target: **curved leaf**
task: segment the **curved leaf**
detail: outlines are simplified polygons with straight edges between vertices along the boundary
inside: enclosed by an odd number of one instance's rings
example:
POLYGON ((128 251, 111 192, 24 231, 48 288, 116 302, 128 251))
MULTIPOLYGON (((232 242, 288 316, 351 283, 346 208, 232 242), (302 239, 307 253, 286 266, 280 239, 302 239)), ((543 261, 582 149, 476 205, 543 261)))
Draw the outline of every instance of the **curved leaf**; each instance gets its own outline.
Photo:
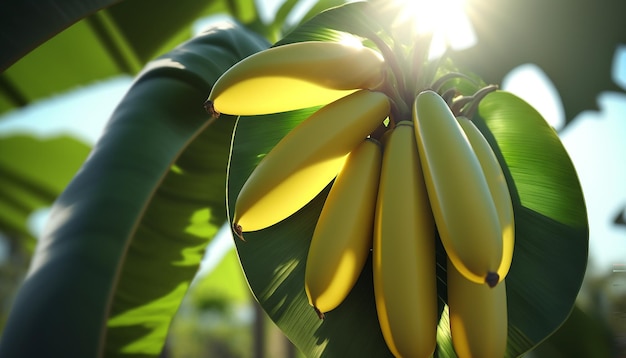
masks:
POLYGON ((121 0, 91 0, 87 1, 77 0, 66 0, 32 1, 10 0, 0 3, 0 36, 0 46, 3 50, 0 57, 0 71, 2 71, 33 48, 80 19, 102 8, 115 4, 121 0))
POLYGON ((509 320, 510 324, 508 354, 514 356, 539 343, 558 328, 571 312, 586 269, 588 249, 588 224, 585 203, 575 169, 557 134, 535 109, 519 98, 508 92, 498 91, 488 95, 481 101, 476 122, 500 156, 501 163, 506 170, 507 180, 515 200, 516 241, 513 262, 507 280, 507 295, 509 299, 509 320))
MULTIPOLYGON (((507 93, 497 92, 486 97, 481 103, 476 121, 498 153, 506 171, 508 182, 513 194, 517 236, 514 259, 507 281, 507 293, 509 301, 509 341, 506 357, 518 356, 535 346, 558 328, 571 311, 586 267, 588 230, 584 201, 574 168, 556 134, 536 111, 526 103, 507 93)), ((326 315, 322 322, 309 305, 304 290, 304 268, 308 248, 315 224, 329 188, 288 219, 266 229, 246 234, 246 241, 237 241, 237 250, 251 288, 268 315, 307 356, 391 356, 384 343, 378 324, 373 296, 371 261, 367 263, 358 282, 344 303, 326 315)), ((233 139, 228 179, 228 199, 230 216, 239 190, 258 162, 288 130, 308 116, 306 111, 259 117, 243 117, 238 120, 233 139)), ((337 40, 337 30, 359 34, 359 24, 369 16, 362 9, 363 3, 356 3, 324 12, 289 35, 283 42, 311 40, 337 40), (350 27, 354 17, 357 25, 350 27)), ((445 255, 440 244, 437 251, 440 310, 437 357, 454 357, 447 319, 445 284, 445 255)))
POLYGON ((479 114, 487 123, 489 129, 499 142, 499 148, 506 157, 506 163, 514 179, 523 206, 567 225, 577 228, 586 228, 587 220, 583 197, 578 178, 568 155, 564 150, 557 133, 549 126, 535 109, 514 95, 506 92, 496 92, 490 94, 480 103, 479 114), (554 166, 553 163, 562 163, 554 166))
POLYGON ((385 31, 384 22, 377 21, 381 14, 367 2, 355 2, 335 7, 322 12, 304 22, 277 43, 279 45, 293 42, 312 41, 341 41, 342 37, 346 33, 366 37, 374 33, 379 34, 385 31))
POLYGON ((231 132, 234 122, 232 116, 210 121, 202 106, 214 81, 228 68, 240 59, 269 46, 266 42, 236 26, 228 23, 211 29, 166 55, 150 63, 116 109, 101 138, 83 167, 54 205, 44 236, 37 248, 29 274, 19 292, 0 344, 0 356, 43 356, 90 357, 103 355, 156 356, 160 353, 170 321, 199 265, 205 246, 226 219, 223 193, 231 132))

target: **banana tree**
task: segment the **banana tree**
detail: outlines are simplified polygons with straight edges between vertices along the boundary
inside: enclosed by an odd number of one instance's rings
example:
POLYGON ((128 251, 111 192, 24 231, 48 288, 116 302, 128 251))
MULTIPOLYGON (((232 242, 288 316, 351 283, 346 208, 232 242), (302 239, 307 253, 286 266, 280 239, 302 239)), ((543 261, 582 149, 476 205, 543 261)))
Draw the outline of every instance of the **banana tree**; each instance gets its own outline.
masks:
MULTIPOLYGON (((276 143, 318 108, 307 108, 261 116, 210 116, 202 106, 216 80, 229 68, 246 57, 270 47, 268 40, 231 22, 214 27, 148 64, 118 107, 87 161, 54 205, 46 231, 37 248, 29 273, 18 295, 0 344, 0 356, 159 356, 169 324, 196 271, 206 245, 224 222, 232 219, 235 200, 249 174, 276 143)), ((588 228, 583 197, 573 165, 554 131, 532 107, 508 92, 494 92, 481 99, 471 116, 496 153, 512 196, 516 227, 515 253, 507 279, 508 315, 508 343, 505 356, 519 356, 539 344, 565 321, 572 309, 586 267, 588 228)), ((271 227, 246 234, 246 241, 236 240, 238 256, 251 290, 266 312, 306 356, 391 356, 378 322, 372 284, 372 262, 369 258, 355 286, 342 304, 321 320, 309 304, 303 287, 305 263, 313 231, 329 190, 329 186, 293 215, 271 227)), ((347 34, 361 38, 362 44, 380 52, 397 80, 410 71, 393 62, 409 45, 422 52, 425 42, 400 42, 389 21, 391 15, 365 2, 340 6, 318 14, 278 41, 274 46, 303 41, 341 42, 347 34)), ((472 96, 485 83, 473 73, 460 71, 450 60, 416 62, 441 91, 453 90, 462 96, 472 96)), ((438 323, 436 357, 456 357, 451 340, 447 307, 445 249, 437 240, 438 323)))

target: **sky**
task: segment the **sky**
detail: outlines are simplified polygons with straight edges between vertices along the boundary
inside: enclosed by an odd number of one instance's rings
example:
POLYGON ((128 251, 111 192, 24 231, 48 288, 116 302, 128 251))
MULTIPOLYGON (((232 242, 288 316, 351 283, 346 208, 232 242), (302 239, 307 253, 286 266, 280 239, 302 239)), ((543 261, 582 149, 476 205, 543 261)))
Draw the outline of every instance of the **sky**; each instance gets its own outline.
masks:
MULTIPOLYGON (((525 99, 542 113, 548 122, 560 132, 560 137, 574 164, 579 175, 586 201, 590 226, 590 270, 606 273, 626 264, 626 227, 613 225, 614 216, 626 207, 626 166, 623 161, 626 150, 626 93, 602 93, 598 99, 600 111, 590 111, 579 114, 570 125, 563 129, 564 115, 558 94, 546 75, 534 64, 526 64, 512 71, 504 80, 501 87, 525 99)), ((39 101, 25 108, 0 116, 0 137, 21 133, 28 133, 42 137, 51 137, 61 134, 71 134, 91 145, 97 141, 107 120, 133 81, 131 76, 120 76, 85 86, 57 96, 39 101)), ((208 249, 200 273, 205 273, 216 264, 223 253, 235 246, 229 229, 223 229, 208 249)), ((613 73, 616 83, 626 89, 626 45, 616 49, 613 73)), ((39 233, 46 218, 47 209, 42 209, 32 216, 32 232, 39 233)), ((268 20, 279 2, 270 0, 265 16, 268 20)), ((4 254, 0 239, 0 263, 4 254)), ((201 21, 196 26, 196 30, 207 24, 201 21)), ((305 4, 299 11, 304 12, 309 5, 305 4)))

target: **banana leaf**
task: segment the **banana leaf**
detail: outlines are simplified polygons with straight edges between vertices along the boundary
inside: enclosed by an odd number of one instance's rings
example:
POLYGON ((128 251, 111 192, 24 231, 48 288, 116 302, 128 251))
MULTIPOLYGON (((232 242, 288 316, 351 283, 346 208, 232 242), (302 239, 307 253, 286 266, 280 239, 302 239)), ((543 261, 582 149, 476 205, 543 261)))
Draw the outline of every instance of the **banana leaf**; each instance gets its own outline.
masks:
POLYGON ((0 70, 0 113, 26 105, 35 100, 68 90, 80 85, 122 74, 136 75, 147 62, 168 51, 188 39, 192 34, 194 21, 213 14, 229 14, 243 23, 250 23, 258 19, 256 4, 253 0, 213 0, 207 1, 181 0, 174 3, 161 0, 92 0, 88 1, 60 0, 37 1, 8 0, 0 3, 0 70))
MULTIPOLYGON (((507 278, 507 292, 509 312, 509 336, 506 357, 515 357, 527 352, 554 332, 570 314, 581 285, 587 262, 588 228, 584 199, 573 165, 555 132, 531 106, 509 93, 496 91, 483 99, 474 120, 489 140, 505 169, 507 181, 513 196, 516 225, 516 246, 511 270, 507 278)), ((290 217, 268 228, 245 234, 246 241, 236 240, 236 247, 249 284, 255 296, 269 316, 307 357, 361 356, 392 357, 382 338, 377 319, 373 294, 371 257, 356 285, 343 303, 321 320, 309 305, 304 290, 304 273, 307 251, 316 222, 328 191, 327 187, 312 201, 290 217)), ((260 159, 287 133, 316 109, 308 109, 271 115, 239 118, 234 132, 228 176, 228 209, 231 218, 238 192, 260 159)), ((310 39, 323 40, 337 40, 341 31, 362 34, 360 24, 380 22, 364 3, 355 3, 325 11, 296 30, 281 42, 286 43, 310 39)), ((451 342, 447 317, 445 285, 445 255, 440 244, 437 252, 440 311, 436 357, 456 357, 451 342)))
POLYGON ((242 58, 267 47, 268 43, 257 35, 229 22, 212 28, 167 54, 149 63, 113 113, 103 135, 81 169, 54 204, 43 236, 36 249, 30 270, 17 295, 0 343, 0 357, 35 357, 158 356, 162 349, 170 322, 197 270, 205 248, 226 219, 224 192, 229 144, 235 118, 225 116, 215 119, 206 114, 202 105, 213 83, 224 71, 242 58))

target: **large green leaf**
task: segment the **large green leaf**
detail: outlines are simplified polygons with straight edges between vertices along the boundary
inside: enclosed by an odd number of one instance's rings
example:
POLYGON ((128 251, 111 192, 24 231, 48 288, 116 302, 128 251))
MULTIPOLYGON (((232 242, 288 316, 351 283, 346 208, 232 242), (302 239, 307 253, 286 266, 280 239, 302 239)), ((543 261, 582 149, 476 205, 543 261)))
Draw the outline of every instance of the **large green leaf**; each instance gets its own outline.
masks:
MULTIPOLYGON (((510 94, 500 94, 486 98, 481 113, 486 123, 495 127, 501 121, 500 131, 494 130, 493 137, 501 147, 511 149, 502 151, 503 160, 526 164, 522 171, 513 169, 509 181, 512 188, 517 188, 515 211, 517 240, 513 264, 507 279, 507 290, 509 301, 509 343, 507 356, 514 357, 532 348, 555 330, 569 314, 580 286, 587 262, 587 224, 580 188, 576 182, 573 191, 569 186, 571 180, 562 181, 563 176, 576 180, 576 174, 556 135, 539 115, 527 116, 527 111, 509 112, 504 116, 491 107, 507 108, 521 103, 510 94), (521 205, 536 192, 534 185, 540 185, 543 191, 557 201, 565 201, 580 209, 556 211, 548 199, 543 205, 536 203, 534 209, 521 205), (515 144, 521 138, 529 138, 540 147, 532 148, 515 144), (544 158, 538 162, 537 156, 544 158)), ((326 190, 303 209, 279 224, 257 232, 246 233, 246 242, 237 242, 238 251, 249 283, 257 298, 270 316, 302 351, 311 356, 344 356, 348 354, 383 356, 390 356, 385 347, 378 327, 373 298, 371 263, 367 264, 359 281, 345 302, 337 309, 327 313, 325 321, 320 321, 308 303, 303 289, 304 265, 313 228, 326 195, 326 190), (355 343, 354 335, 366 338, 355 343)), ((239 190, 260 158, 293 126, 306 116, 306 112, 296 115, 277 115, 260 118, 244 117, 239 120, 235 132, 229 175, 229 202, 234 203, 239 190)), ((439 337, 439 357, 452 356, 444 311, 439 337)), ((445 271, 438 271, 439 280, 445 283, 445 271)), ((445 293, 439 292, 440 299, 445 301, 445 293)))
POLYGON ((531 106, 512 94, 500 91, 489 94, 479 105, 478 116, 475 121, 500 155, 501 164, 507 169, 507 179, 515 197, 516 244, 512 267, 507 279, 507 292, 509 299, 509 320, 514 327, 509 329, 509 352, 521 352, 526 343, 536 345, 560 326, 572 309, 586 269, 588 249, 588 222, 582 190, 574 167, 557 134, 531 106))
POLYGON ((63 0, 33 1, 9 0, 0 4, 0 69, 0 113, 75 87, 120 74, 136 75, 145 63, 170 50, 190 37, 194 20, 213 14, 230 14, 242 22, 249 22, 257 17, 254 0, 233 1, 223 0, 198 1, 194 0, 180 0, 175 2, 159 0, 95 0, 85 1, 63 0))
POLYGON ((25 135, 15 135, 7 137, 0 138, 0 191, 0 231, 13 236, 34 238, 27 227, 29 215, 37 209, 49 206, 62 191, 80 167, 88 155, 90 147, 73 138, 64 136, 47 139, 41 139, 25 135))
POLYGON ((43 1, 21 0, 8 0, 0 3, 0 48, 4 48, 0 55, 0 71, 4 70, 11 64, 35 47, 78 20, 102 8, 115 4, 121 0, 53 0, 43 1))
POLYGON ((210 120, 202 105, 216 78, 238 60, 269 46, 264 40, 230 23, 215 27, 151 63, 137 79, 112 116, 101 138, 83 167, 53 206, 50 220, 34 256, 30 271, 17 296, 0 344, 0 356, 15 357, 57 356, 61 357, 125 356, 156 356, 160 353, 169 324, 201 260, 205 247, 226 219, 224 192, 228 150, 234 119, 227 116, 210 120))
MULTIPOLYGON (((509 340, 506 357, 518 356, 539 343, 559 327, 571 311, 585 271, 587 260, 588 228, 584 201, 574 168, 557 135, 537 112, 524 102, 508 93, 498 92, 486 96, 479 108, 479 116, 474 119, 496 150, 506 170, 507 180, 513 194, 516 225, 516 244, 512 267, 507 279, 507 293, 509 305, 509 340)), ((307 356, 391 356, 384 343, 378 324, 373 295, 371 261, 367 263, 357 284, 341 306, 326 314, 326 320, 320 320, 308 304, 304 289, 304 273, 307 251, 316 221, 327 194, 327 188, 298 212, 281 222, 264 230, 246 233, 246 241, 236 241, 238 252, 251 289, 269 316, 307 356)), ((238 120, 233 140, 228 179, 228 205, 231 217, 238 192, 258 162, 287 132, 310 114, 313 109, 256 117, 242 117, 238 120)), ((327 11, 304 26, 305 30, 293 32, 298 40, 321 39, 334 31, 350 31, 349 22, 364 23, 366 12, 346 11, 353 4, 327 11), (340 11, 349 16, 340 21, 340 11), (325 24, 323 17, 334 19, 325 24), (321 38, 317 34, 317 28, 321 29, 321 38), (327 23, 331 29, 322 29, 327 23)), ((447 320, 445 284, 445 257, 440 246, 437 255, 441 322, 439 327, 437 357, 454 357, 447 320)), ((284 42, 294 40, 289 37, 284 42)))

